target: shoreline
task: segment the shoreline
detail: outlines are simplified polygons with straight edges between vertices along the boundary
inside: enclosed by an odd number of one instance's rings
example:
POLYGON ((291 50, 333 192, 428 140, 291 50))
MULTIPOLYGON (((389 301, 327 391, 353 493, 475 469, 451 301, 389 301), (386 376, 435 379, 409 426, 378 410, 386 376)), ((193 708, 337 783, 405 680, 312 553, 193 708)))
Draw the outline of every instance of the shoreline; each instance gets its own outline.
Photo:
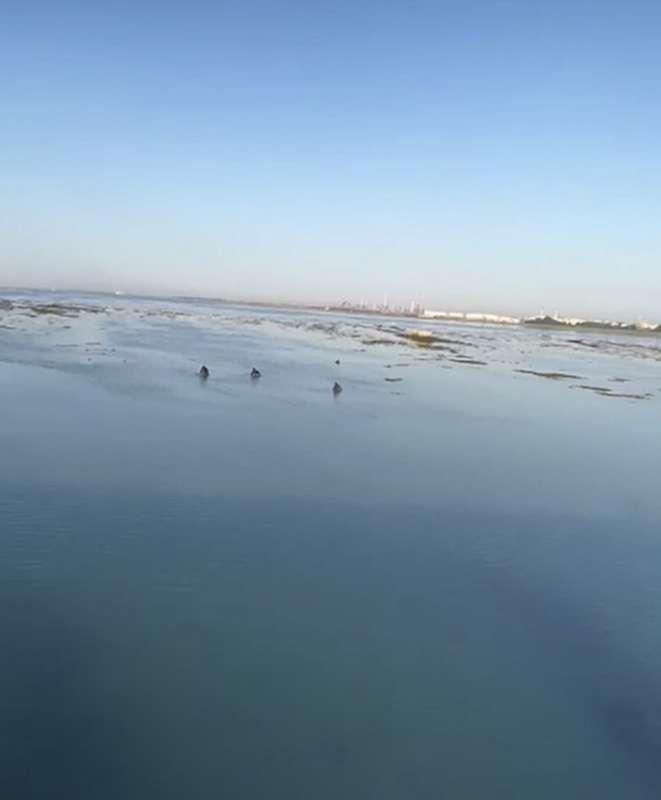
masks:
MULTIPOLYGON (((496 326, 506 328, 529 328, 560 331, 584 331, 590 333, 612 333, 651 336, 661 336, 661 324, 638 324, 629 322, 613 322, 594 320, 566 320, 548 316, 520 318, 508 317, 487 313, 459 312, 448 312, 447 316, 440 313, 429 316, 404 312, 356 308, 327 305, 256 301, 186 295, 160 295, 123 293, 69 289, 41 289, 22 287, 0 287, 0 310, 4 294, 61 295, 75 295, 81 297, 135 300, 193 303, 246 307, 324 314, 340 314, 350 316, 380 318, 386 320, 398 319, 410 321, 418 321, 425 324, 454 323, 465 325, 496 326)), ((35 306, 59 305, 66 309, 67 303, 34 302, 35 306)))

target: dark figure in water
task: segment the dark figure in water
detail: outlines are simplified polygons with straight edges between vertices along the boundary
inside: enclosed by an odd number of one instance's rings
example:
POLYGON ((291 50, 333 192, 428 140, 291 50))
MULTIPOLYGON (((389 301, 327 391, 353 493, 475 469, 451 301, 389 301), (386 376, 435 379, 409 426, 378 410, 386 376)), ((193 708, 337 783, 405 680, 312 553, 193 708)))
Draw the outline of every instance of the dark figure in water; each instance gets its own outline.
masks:
POLYGON ((340 361, 338 358, 335 362, 336 365, 340 365, 340 361))
POLYGON ((337 395, 343 391, 343 389, 341 385, 337 382, 335 382, 332 389, 334 395, 337 395))
POLYGON ((198 375, 199 374, 200 379, 206 379, 209 377, 210 373, 208 368, 204 365, 200 368, 198 375))
POLYGON ((253 367, 251 371, 251 378, 256 379, 260 378, 261 376, 261 372, 257 369, 253 367))

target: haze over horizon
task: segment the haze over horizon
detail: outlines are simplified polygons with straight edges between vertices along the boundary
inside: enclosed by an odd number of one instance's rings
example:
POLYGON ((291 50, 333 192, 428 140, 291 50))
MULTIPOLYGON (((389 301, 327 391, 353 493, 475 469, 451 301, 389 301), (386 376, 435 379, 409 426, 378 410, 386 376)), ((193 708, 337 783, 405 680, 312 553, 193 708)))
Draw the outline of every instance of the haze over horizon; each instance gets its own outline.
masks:
POLYGON ((428 2, 389 4, 215 3, 116 3, 111 7, 73 2, 27 2, 7 7, 0 32, 0 63, 4 76, 0 137, 4 189, 0 203, 0 285, 114 290, 316 303, 367 300, 418 301, 425 306, 519 314, 546 310, 584 317, 661 318, 660 254, 661 156, 656 139, 661 119, 661 6, 648 2, 560 3, 428 2))

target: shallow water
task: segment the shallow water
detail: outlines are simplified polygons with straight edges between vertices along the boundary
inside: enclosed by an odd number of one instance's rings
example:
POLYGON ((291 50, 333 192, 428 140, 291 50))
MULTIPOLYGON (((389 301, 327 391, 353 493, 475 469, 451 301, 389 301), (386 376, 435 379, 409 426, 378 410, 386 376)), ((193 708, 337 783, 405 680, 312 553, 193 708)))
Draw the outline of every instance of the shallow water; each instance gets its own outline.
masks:
MULTIPOLYGON (((580 335, 596 347, 573 343, 566 332, 400 322, 200 303, 57 296, 57 302, 99 304, 101 313, 35 314, 27 307, 0 310, 0 548, 0 724, 3 797, 252 798, 657 798, 661 792, 661 447, 661 364, 655 337, 580 335), (416 346, 399 334, 415 327, 427 327, 444 340, 434 348, 416 346), (602 396, 578 385, 604 387, 644 399, 602 396), (576 374, 581 380, 542 377, 516 369, 576 374), (212 370, 205 384, 194 375, 202 362, 212 370), (345 391, 335 399, 330 389, 336 379, 345 391), (260 367, 262 380, 250 381, 250 367, 260 367)), ((30 294, 29 303, 54 299, 30 294)))

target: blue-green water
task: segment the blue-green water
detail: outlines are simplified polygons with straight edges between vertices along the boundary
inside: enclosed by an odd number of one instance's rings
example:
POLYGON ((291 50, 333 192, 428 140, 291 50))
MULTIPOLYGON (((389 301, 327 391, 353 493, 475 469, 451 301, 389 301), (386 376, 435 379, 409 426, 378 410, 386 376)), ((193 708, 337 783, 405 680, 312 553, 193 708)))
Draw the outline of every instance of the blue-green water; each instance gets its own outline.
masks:
POLYGON ((391 335, 389 322, 205 304, 84 297, 109 308, 98 314, 45 315, 14 307, 0 317, 0 582, 0 780, 3 798, 379 798, 658 798, 661 793, 661 372, 658 340, 584 335, 591 347, 570 342, 571 334, 445 325, 432 328, 453 342, 432 351, 391 335), (642 400, 602 396, 578 387, 581 383, 644 396, 642 400), (561 370, 581 379, 547 380, 515 369, 561 370), (203 362, 212 370, 205 384, 194 375, 203 362), (253 365, 264 373, 256 383, 247 376, 253 365), (335 379, 345 387, 337 399, 330 392, 335 379), (466 356, 485 364, 460 364, 466 356))

